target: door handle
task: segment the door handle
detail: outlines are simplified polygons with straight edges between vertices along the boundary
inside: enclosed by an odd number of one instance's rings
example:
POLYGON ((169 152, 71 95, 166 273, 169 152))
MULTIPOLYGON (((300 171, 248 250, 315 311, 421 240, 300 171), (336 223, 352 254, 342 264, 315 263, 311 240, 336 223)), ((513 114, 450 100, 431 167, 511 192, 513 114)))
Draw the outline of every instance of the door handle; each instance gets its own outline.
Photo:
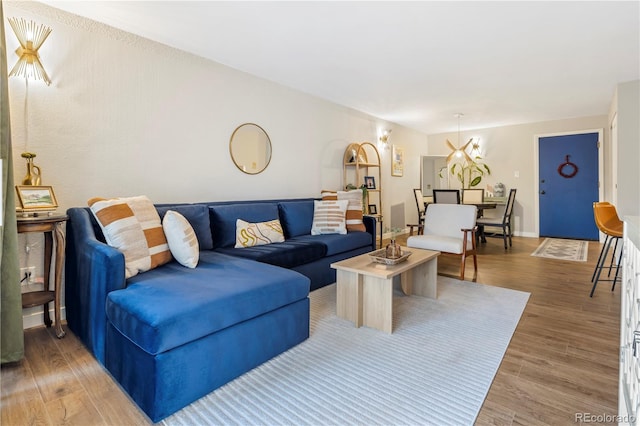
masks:
POLYGON ((541 191, 540 192, 541 195, 543 195, 547 193, 543 190, 541 191))

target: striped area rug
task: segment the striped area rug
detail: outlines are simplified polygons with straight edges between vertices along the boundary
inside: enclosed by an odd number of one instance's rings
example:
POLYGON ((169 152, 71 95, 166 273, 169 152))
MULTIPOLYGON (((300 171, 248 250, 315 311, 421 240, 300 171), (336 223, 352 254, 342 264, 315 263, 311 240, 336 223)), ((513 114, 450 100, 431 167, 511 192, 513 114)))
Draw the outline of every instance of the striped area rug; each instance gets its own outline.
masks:
POLYGON ((588 241, 567 239, 551 238, 546 238, 531 255, 532 256, 561 260, 586 262, 588 255, 588 241))
POLYGON ((438 276, 438 298, 408 297, 396 290, 394 294, 394 333, 388 334, 365 327, 357 329, 349 322, 335 316, 335 284, 311 293, 311 335, 308 340, 211 393, 163 421, 163 425, 364 425, 404 425, 408 424, 433 425, 471 425, 477 416, 529 297, 527 293, 438 276))

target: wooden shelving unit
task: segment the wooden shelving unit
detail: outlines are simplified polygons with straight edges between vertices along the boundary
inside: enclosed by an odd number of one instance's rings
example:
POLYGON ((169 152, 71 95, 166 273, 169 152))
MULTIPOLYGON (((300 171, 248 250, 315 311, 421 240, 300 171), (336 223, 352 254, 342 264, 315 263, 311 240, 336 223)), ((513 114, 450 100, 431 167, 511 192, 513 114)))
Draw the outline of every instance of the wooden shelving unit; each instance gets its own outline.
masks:
POLYGON ((347 190, 347 185, 351 184, 359 188, 367 183, 366 177, 372 177, 375 184, 375 189, 368 186, 367 195, 364 200, 363 213, 367 215, 374 216, 379 223, 380 231, 380 245, 382 241, 382 229, 383 217, 381 167, 381 162, 379 153, 375 145, 369 142, 364 142, 360 143, 351 143, 345 151, 343 159, 343 188, 347 190), (372 212, 369 208, 370 205, 375 205, 376 211, 372 212))

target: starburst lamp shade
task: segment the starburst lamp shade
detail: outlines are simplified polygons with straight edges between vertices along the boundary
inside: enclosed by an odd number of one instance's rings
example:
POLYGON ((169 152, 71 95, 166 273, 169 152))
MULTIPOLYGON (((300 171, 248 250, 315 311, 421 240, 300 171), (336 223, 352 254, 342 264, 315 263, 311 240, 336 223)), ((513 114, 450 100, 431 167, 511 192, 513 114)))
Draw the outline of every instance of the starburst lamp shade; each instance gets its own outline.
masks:
POLYGON ((11 76, 21 76, 27 79, 43 80, 49 86, 51 81, 40 61, 38 50, 52 31, 49 27, 43 25, 39 25, 32 21, 27 21, 22 18, 9 18, 8 20, 21 46, 15 51, 20 58, 8 75, 11 76))

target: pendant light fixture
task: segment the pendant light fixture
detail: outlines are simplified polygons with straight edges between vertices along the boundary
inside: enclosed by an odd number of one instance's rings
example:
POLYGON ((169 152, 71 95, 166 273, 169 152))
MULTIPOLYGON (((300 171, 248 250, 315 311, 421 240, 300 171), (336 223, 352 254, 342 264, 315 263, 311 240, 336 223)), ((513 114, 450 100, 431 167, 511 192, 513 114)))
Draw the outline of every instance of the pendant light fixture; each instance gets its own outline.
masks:
POLYGON ((469 139, 469 140, 464 146, 460 147, 460 118, 464 115, 461 113, 456 113, 455 116, 458 120, 458 147, 454 146, 447 138, 446 142, 447 146, 453 151, 447 156, 447 163, 451 162, 454 157, 459 159, 464 157, 467 162, 472 162, 471 157, 467 154, 466 149, 472 142, 473 138, 469 139))

